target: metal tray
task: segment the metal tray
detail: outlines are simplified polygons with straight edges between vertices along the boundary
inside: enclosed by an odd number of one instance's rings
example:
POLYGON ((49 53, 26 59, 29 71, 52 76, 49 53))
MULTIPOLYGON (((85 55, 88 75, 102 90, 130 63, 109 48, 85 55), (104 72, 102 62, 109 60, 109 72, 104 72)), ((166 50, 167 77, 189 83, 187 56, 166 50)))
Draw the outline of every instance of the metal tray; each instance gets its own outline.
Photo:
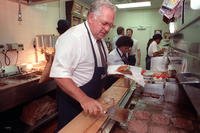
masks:
POLYGON ((200 76, 196 74, 192 73, 178 73, 177 75, 179 82, 179 83, 184 84, 188 84, 193 83, 191 84, 196 83, 200 83, 200 76))
POLYGON ((185 84, 190 85, 195 87, 200 88, 200 75, 192 73, 186 72, 188 73, 178 73, 177 76, 178 80, 180 84, 185 84))

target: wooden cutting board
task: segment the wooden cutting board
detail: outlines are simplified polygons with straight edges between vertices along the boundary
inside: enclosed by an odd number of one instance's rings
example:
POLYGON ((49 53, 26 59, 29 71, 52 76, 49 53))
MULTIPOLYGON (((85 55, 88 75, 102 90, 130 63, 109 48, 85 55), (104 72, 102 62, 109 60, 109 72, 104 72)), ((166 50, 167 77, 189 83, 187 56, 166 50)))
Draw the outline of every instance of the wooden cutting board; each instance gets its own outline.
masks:
MULTIPOLYGON (((69 123, 60 130, 59 133, 72 133, 70 132, 79 133, 97 133, 100 128, 103 124, 107 118, 107 116, 101 116, 97 117, 86 115, 82 112, 69 123)), ((104 107, 102 108, 106 109, 110 106, 109 103, 106 102, 110 100, 108 99, 114 99, 114 104, 117 104, 126 92, 129 89, 126 87, 124 87, 124 80, 125 79, 121 78, 102 94, 102 95, 98 100, 99 102, 103 104, 104 107)))

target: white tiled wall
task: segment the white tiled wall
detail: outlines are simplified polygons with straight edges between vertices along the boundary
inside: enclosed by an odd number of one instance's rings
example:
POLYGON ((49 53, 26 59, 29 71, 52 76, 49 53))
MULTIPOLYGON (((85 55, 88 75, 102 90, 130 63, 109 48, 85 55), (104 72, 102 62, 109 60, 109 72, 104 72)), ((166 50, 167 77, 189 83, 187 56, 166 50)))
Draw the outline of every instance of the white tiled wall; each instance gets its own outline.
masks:
MULTIPOLYGON (((58 34, 56 29, 57 25, 57 22, 59 18, 59 2, 57 1, 47 3, 43 4, 31 5, 23 5, 23 3, 21 7, 22 15, 22 22, 17 21, 18 19, 18 3, 6 0, 0 0, 0 44, 13 43, 15 42, 24 44, 24 51, 20 51, 19 53, 18 64, 30 62, 34 63, 35 61, 35 52, 33 46, 33 41, 34 37, 38 34, 53 34, 57 35, 58 34)), ((15 64, 16 60, 16 55, 17 55, 16 51, 12 51, 7 54, 10 58, 11 62, 11 64, 15 64)), ((4 56, 1 52, 0 55, 0 60, 3 65, 5 65, 4 60, 4 56)), ((41 59, 39 60, 44 60, 43 55, 41 55, 41 59)))

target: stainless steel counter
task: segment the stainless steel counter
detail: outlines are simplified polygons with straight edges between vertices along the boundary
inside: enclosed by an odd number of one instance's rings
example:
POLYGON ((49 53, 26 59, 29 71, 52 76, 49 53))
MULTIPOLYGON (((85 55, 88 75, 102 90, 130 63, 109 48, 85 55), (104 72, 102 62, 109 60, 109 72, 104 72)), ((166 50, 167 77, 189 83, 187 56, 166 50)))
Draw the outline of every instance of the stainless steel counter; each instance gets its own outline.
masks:
MULTIPOLYGON (((133 132, 137 133, 146 132, 188 132, 199 133, 200 129, 199 124, 199 120, 193 107, 185 93, 184 88, 179 84, 175 82, 167 82, 162 88, 162 84, 154 84, 148 85, 144 88, 140 87, 136 87, 133 94, 131 101, 132 108, 129 108, 131 112, 131 116, 127 123, 123 124, 117 122, 113 128, 112 127, 111 133, 128 132, 133 132), (162 94, 164 90, 164 95, 162 94)), ((199 100, 195 100, 200 93, 195 93, 197 94, 192 96, 194 101, 199 104, 199 100)), ((190 91, 192 90, 188 88, 190 90, 185 90, 190 91)))
POLYGON ((28 102, 40 96, 44 95, 44 94, 53 90, 57 87, 56 86, 55 81, 51 80, 45 83, 41 84, 38 83, 40 76, 38 75, 33 76, 32 74, 32 77, 18 78, 12 77, 6 78, 2 78, 0 81, 2 84, 2 86, 0 86, 0 112, 2 112, 17 106, 18 105, 28 102))

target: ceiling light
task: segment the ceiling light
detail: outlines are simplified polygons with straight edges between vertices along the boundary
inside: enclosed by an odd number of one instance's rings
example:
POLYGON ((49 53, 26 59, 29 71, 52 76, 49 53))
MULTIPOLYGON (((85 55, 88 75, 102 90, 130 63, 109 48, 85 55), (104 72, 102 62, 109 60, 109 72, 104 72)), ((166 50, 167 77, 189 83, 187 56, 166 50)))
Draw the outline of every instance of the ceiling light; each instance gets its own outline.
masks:
POLYGON ((200 9, 200 1, 198 0, 191 0, 190 5, 191 8, 195 10, 200 9))
POLYGON ((151 6, 151 2, 150 1, 146 1, 144 2, 138 2, 132 3, 120 4, 116 4, 116 6, 120 9, 126 8, 130 8, 143 7, 151 6))
POLYGON ((174 33, 175 31, 175 23, 174 22, 170 22, 169 25, 169 27, 170 33, 174 33))

